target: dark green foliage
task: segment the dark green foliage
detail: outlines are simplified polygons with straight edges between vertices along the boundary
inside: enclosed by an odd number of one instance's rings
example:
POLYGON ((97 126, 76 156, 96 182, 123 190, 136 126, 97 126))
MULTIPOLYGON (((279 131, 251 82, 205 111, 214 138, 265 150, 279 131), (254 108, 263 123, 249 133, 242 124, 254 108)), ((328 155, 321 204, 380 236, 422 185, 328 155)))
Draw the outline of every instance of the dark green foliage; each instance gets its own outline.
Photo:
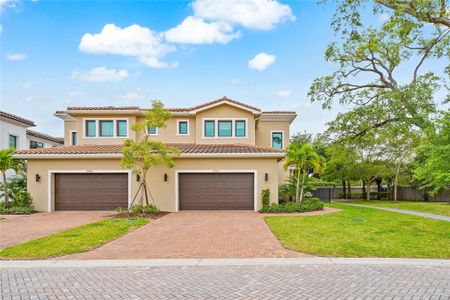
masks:
POLYGON ((153 215, 157 215, 160 211, 158 207, 152 204, 148 204, 150 205, 133 205, 130 209, 126 208, 118 207, 115 211, 120 214, 125 214, 128 216, 140 216, 153 215))
POLYGON ((0 208, 0 214, 7 215, 15 215, 30 214, 33 212, 33 208, 31 207, 30 207, 10 206, 9 208, 5 208, 5 207, 4 203, 1 203, 0 208))
POLYGON ((262 190, 262 205, 265 206, 269 205, 270 203, 270 191, 269 189, 266 189, 262 190))
POLYGON ((302 203, 292 202, 277 204, 268 205, 263 207, 260 211, 262 213, 285 213, 302 212, 306 212, 319 210, 323 210, 324 204, 317 198, 305 198, 302 203))

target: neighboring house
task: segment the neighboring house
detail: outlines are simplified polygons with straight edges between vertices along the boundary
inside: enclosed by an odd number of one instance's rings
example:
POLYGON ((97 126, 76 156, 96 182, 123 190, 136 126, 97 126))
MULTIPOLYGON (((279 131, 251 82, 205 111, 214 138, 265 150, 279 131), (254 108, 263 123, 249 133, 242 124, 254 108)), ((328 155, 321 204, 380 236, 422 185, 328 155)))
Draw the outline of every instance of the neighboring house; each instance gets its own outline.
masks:
POLYGON ((1 111, 0 112, 0 134, 1 138, 0 143, 0 149, 5 149, 11 147, 19 150, 26 149, 46 148, 49 147, 60 146, 64 144, 64 139, 62 138, 55 137, 45 134, 28 129, 30 127, 36 126, 34 122, 16 115, 1 111))
MULTIPOLYGON (((28 129, 30 127, 36 126, 34 122, 16 115, 6 112, 0 111, 0 149, 5 149, 11 147, 20 150, 26 149, 45 148, 49 147, 60 146, 64 144, 63 138, 58 138, 28 129)), ((15 172, 11 170, 7 172, 7 176, 12 176, 15 172)))
POLYGON ((149 172, 147 180, 151 194, 159 208, 164 211, 175 211, 189 209, 231 209, 258 210, 261 206, 261 193, 263 189, 270 189, 272 202, 278 203, 278 185, 285 179, 287 172, 282 168, 285 149, 289 141, 289 126, 296 116, 294 111, 275 111, 265 112, 255 107, 225 97, 190 108, 169 108, 173 115, 165 128, 150 128, 144 133, 130 131, 130 125, 143 119, 144 108, 137 107, 69 107, 64 111, 59 111, 54 114, 65 121, 65 146, 44 149, 24 150, 16 152, 15 157, 28 160, 28 187, 33 199, 35 208, 42 211, 67 210, 109 210, 130 205, 139 185, 139 178, 120 166, 122 144, 125 139, 140 139, 143 134, 148 134, 151 140, 162 141, 180 149, 180 155, 175 158, 175 167, 171 169, 164 167, 154 167, 149 172))

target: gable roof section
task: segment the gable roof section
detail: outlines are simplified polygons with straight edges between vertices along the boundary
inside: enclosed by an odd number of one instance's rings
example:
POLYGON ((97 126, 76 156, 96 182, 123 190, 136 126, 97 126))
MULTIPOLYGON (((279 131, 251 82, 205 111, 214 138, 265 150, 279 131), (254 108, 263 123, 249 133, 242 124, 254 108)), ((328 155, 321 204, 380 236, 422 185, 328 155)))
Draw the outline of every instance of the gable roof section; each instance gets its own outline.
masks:
POLYGON ((190 113, 194 114, 197 112, 212 108, 216 106, 226 104, 242 109, 249 111, 255 114, 260 114, 261 110, 260 109, 246 104, 235 100, 230 99, 225 96, 224 97, 193 107, 192 106, 189 110, 190 113))
POLYGON ((2 111, 0 111, 0 117, 1 117, 12 120, 18 122, 19 122, 23 124, 28 125, 28 127, 33 126, 35 126, 35 123, 32 121, 21 117, 13 114, 2 111))
POLYGON ((35 131, 28 129, 26 130, 26 134, 32 136, 42 139, 57 143, 63 144, 64 142, 64 138, 51 136, 46 134, 35 131))
MULTIPOLYGON (((167 145, 179 149, 180 153, 180 157, 238 157, 242 156, 247 157, 284 157, 284 150, 241 144, 205 144, 183 143, 167 143, 167 145)), ((86 145, 68 146, 60 146, 48 148, 21 150, 14 152, 14 156, 18 158, 30 159, 37 158, 121 158, 122 145, 100 145, 84 144, 86 145)))

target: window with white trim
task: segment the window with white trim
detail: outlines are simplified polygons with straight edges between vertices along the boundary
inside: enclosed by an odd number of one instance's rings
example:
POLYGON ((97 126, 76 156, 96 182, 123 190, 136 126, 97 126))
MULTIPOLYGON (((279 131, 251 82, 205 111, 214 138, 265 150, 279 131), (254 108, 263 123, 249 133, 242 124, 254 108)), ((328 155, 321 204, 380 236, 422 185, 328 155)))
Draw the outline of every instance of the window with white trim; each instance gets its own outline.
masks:
POLYGON ((71 145, 77 145, 77 131, 71 131, 70 135, 71 133, 70 139, 71 145))
POLYGON ((177 134, 180 135, 189 135, 189 122, 187 121, 182 120, 178 120, 177 123, 177 134))
MULTIPOLYGON (((89 138, 95 137, 100 138, 124 138, 128 137, 128 119, 99 118, 100 119, 84 119, 84 137, 89 138)), ((72 141, 72 145, 76 145, 76 136, 74 138, 73 134, 71 137, 72 141)))
POLYGON ((158 135, 158 128, 156 127, 149 127, 148 130, 148 135, 158 135))
POLYGON ((283 132, 281 131, 272 131, 271 136, 271 146, 272 148, 281 149, 283 148, 283 132))
POLYGON ((247 119, 235 119, 231 118, 229 119, 223 118, 225 119, 203 119, 203 138, 247 138, 247 119))

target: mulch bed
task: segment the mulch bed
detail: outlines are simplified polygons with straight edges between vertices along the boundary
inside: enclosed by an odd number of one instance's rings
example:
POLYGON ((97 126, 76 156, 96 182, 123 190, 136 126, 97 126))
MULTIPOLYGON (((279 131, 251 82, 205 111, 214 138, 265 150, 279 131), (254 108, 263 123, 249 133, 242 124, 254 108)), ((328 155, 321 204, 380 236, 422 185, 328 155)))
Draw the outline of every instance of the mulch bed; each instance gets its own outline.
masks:
POLYGON ((144 214, 146 213, 140 214, 122 213, 118 213, 113 215, 112 217, 121 218, 149 218, 152 220, 156 220, 170 213, 171 212, 160 212, 157 214, 144 214))

